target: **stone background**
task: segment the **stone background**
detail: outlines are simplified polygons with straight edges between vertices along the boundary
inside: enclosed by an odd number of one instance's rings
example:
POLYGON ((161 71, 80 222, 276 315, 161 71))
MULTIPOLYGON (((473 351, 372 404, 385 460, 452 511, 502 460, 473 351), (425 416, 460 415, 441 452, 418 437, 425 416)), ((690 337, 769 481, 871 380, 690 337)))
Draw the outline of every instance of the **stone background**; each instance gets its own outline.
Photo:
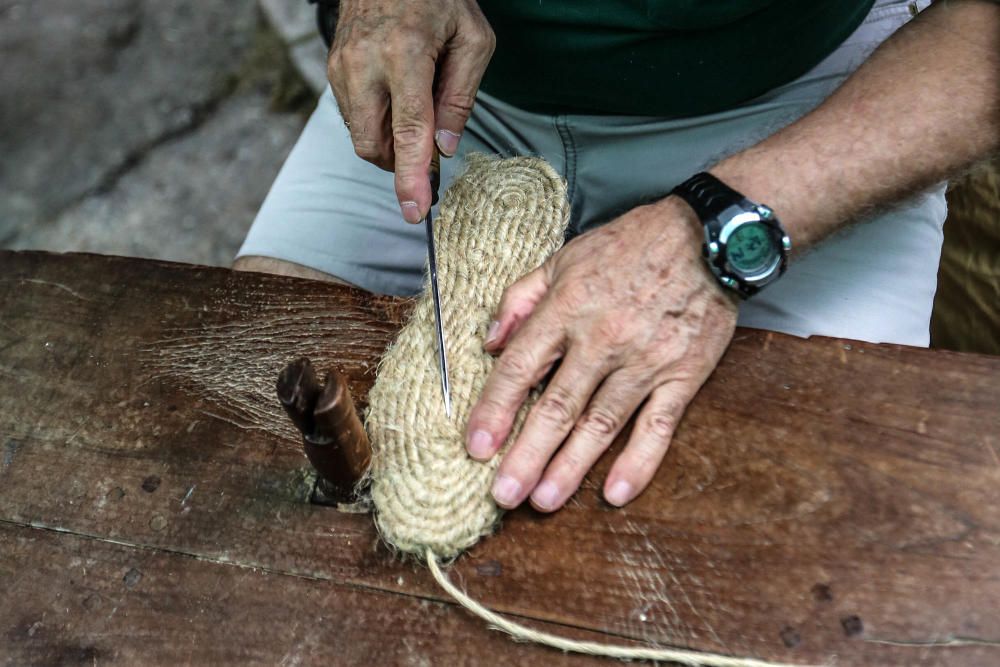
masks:
POLYGON ((0 0, 0 211, 0 247, 119 254, 228 266, 279 167, 299 134, 316 97, 299 73, 305 53, 311 53, 314 69, 317 47, 311 8, 302 0, 281 0, 265 11, 253 0, 0 0), (282 29, 292 24, 302 33, 292 40, 282 29), (276 8, 286 10, 278 23, 274 22, 276 8))

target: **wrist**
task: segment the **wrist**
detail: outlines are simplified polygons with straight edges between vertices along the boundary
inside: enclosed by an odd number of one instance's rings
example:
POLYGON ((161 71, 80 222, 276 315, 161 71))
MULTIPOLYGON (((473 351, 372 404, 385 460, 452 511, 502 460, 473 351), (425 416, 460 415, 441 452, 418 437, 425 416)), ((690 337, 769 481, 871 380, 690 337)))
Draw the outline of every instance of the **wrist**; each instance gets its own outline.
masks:
POLYGON ((789 258, 794 259, 814 246, 837 227, 842 216, 838 209, 839 197, 829 197, 830 193, 838 191, 838 182, 829 180, 836 175, 831 169, 817 171, 809 142, 797 142, 794 137, 785 136, 794 126, 757 145, 728 157, 711 167, 707 171, 748 198, 771 208, 795 244, 789 258))
POLYGON ((699 244, 705 265, 720 285, 745 299, 753 296, 780 277, 786 271, 788 252, 791 248, 790 238, 772 209, 760 202, 754 201, 710 173, 699 172, 675 187, 671 192, 700 223, 702 240, 699 244))
MULTIPOLYGON (((703 226, 694 209, 681 198, 674 194, 671 194, 651 205, 657 209, 659 219, 673 221, 682 230, 699 243, 703 240, 703 226)), ((696 250, 701 246, 695 245, 696 250)))
POLYGON ((707 264, 704 253, 705 236, 704 225, 697 213, 684 199, 672 193, 658 203, 667 219, 678 221, 677 227, 686 231, 685 247, 689 249, 695 266, 694 270, 698 272, 709 286, 708 288, 718 296, 722 298, 723 302, 737 311, 743 299, 737 292, 722 285, 707 264))

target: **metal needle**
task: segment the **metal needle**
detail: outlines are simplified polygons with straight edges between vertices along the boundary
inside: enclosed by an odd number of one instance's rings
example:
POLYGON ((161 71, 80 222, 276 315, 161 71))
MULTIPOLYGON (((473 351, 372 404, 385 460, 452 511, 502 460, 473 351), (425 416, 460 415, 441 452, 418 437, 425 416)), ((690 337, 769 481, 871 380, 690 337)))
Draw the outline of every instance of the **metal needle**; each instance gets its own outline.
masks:
MULTIPOLYGON (((446 349, 441 311, 441 305, 438 284, 432 213, 429 208, 425 221, 427 240, 429 275, 433 301, 436 329, 440 377, 446 415, 450 419, 451 413, 450 388, 446 349)), ((432 205, 437 202, 440 177, 439 156, 435 149, 431 165, 430 176, 432 191, 432 205)))

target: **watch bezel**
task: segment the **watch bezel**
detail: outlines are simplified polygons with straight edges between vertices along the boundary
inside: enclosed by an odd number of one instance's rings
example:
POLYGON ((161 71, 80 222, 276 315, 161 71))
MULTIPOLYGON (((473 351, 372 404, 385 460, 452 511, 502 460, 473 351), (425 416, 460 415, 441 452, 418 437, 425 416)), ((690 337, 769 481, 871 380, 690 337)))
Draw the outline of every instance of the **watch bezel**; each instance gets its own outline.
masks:
POLYGON ((783 246, 783 232, 772 222, 773 216, 764 216, 755 210, 739 213, 723 223, 718 235, 718 242, 720 250, 720 258, 724 264, 723 269, 726 273, 735 277, 747 284, 756 287, 762 287, 777 278, 780 274, 779 270, 784 259, 783 246), (740 228, 749 224, 761 224, 766 228, 769 238, 774 245, 775 257, 765 268, 752 273, 748 273, 736 267, 728 259, 728 239, 740 228))
POLYGON ((705 242, 703 249, 708 266, 723 286, 737 292, 743 298, 748 298, 779 278, 786 271, 791 242, 771 208, 744 198, 703 223, 705 242), (730 263, 727 254, 728 240, 741 226, 754 223, 764 225, 778 249, 778 256, 764 268, 751 274, 739 270, 730 263))
POLYGON ((703 255, 709 269, 723 287, 735 292, 744 299, 750 298, 767 285, 776 280, 786 271, 792 243, 773 210, 765 205, 751 200, 729 186, 710 172, 704 171, 695 174, 672 189, 670 194, 677 196, 693 210, 703 226, 704 232, 703 255), (779 254, 762 269, 749 273, 737 268, 730 263, 727 251, 728 243, 733 234, 746 224, 763 224, 779 254))

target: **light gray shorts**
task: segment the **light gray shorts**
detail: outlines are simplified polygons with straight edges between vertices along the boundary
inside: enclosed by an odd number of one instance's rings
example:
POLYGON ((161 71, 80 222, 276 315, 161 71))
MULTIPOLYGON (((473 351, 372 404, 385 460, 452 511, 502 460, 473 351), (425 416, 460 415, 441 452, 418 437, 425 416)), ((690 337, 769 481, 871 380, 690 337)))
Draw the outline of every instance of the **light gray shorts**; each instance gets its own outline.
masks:
MULTIPOLYGON (((442 189, 447 187, 468 152, 544 156, 567 181, 572 209, 570 234, 574 235, 606 222, 637 205, 661 198, 676 184, 730 154, 755 143, 814 108, 869 56, 878 44, 930 3, 879 0, 863 24, 831 55, 804 76, 753 101, 726 112, 684 119, 532 113, 519 109, 481 92, 455 158, 442 160, 442 189)), ((327 90, 271 189, 238 255, 271 257, 309 266, 375 292, 409 295, 421 289, 426 253, 423 226, 403 223, 394 192, 393 175, 357 158, 331 92, 327 90)), ((946 209, 942 185, 831 239, 792 265, 782 279, 741 306, 739 324, 805 336, 814 334, 926 346, 946 209)))

